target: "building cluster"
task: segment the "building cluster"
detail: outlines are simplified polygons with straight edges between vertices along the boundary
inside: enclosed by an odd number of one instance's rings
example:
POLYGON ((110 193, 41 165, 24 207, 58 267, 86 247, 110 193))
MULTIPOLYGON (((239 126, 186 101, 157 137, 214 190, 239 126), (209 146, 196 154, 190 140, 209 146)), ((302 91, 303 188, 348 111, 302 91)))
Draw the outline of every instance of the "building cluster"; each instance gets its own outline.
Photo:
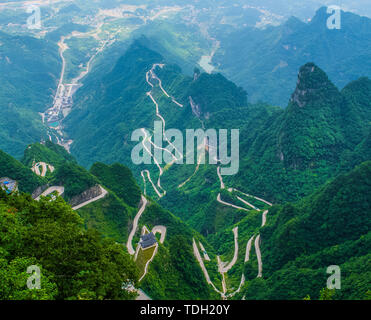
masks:
POLYGON ((17 181, 11 179, 6 177, 2 177, 4 178, 0 178, 0 188, 4 190, 9 194, 13 192, 18 190, 18 186, 17 181))

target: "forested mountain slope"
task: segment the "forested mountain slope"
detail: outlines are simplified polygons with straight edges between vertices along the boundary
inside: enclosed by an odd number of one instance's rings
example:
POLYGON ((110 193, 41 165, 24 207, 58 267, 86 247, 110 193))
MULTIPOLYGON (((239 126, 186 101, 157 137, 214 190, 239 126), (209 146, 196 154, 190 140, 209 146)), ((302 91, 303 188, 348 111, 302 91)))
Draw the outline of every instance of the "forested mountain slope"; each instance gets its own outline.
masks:
MULTIPOLYGON (((195 70, 193 78, 183 75, 177 66, 168 65, 159 54, 145 47, 140 41, 136 41, 118 62, 110 73, 103 78, 88 79, 76 100, 76 108, 65 121, 66 130, 74 142, 70 151, 86 166, 97 160, 110 163, 118 161, 127 165, 133 170, 136 178, 141 182, 140 170, 147 168, 133 164, 130 155, 136 143, 131 141, 131 134, 135 129, 146 128, 153 133, 153 122, 158 119, 155 105, 148 95, 151 91, 168 128, 177 128, 184 132, 185 128, 231 128, 240 130, 240 169, 238 175, 224 178, 240 189, 276 202, 292 201, 309 194, 339 172, 349 157, 354 158, 365 154, 356 147, 368 136, 370 117, 370 81, 367 77, 353 81, 340 92, 322 70, 312 63, 305 64, 299 71, 297 86, 286 110, 263 104, 249 104, 245 92, 219 74, 206 74, 195 70), (156 63, 165 63, 164 67, 157 67, 153 70, 162 83, 162 87, 171 98, 167 97, 157 85, 152 88, 146 80, 146 75, 156 63), (183 107, 174 104, 172 99, 176 99, 183 107)), ((197 174, 193 175, 198 165, 168 165, 161 178, 168 195, 161 200, 162 205, 183 218, 189 219, 198 211, 204 211, 209 202, 216 198, 209 192, 220 189, 215 165, 201 165, 197 174), (182 188, 177 187, 191 176, 191 180, 182 188), (181 207, 177 206, 180 200, 185 204, 181 207)), ((156 179, 158 169, 152 163, 151 174, 156 179)), ((148 191, 151 196, 158 197, 150 187, 148 191)), ((353 166, 360 163, 356 161, 353 166)))
POLYGON ((297 71, 300 66, 311 61, 324 70, 339 88, 343 88, 347 83, 362 76, 370 77, 371 45, 370 41, 371 20, 366 17, 362 17, 349 12, 341 12, 341 29, 327 29, 327 21, 330 16, 326 11, 327 7, 321 7, 309 23, 305 23, 294 17, 277 27, 269 26, 263 30, 250 27, 230 33, 223 33, 219 35, 221 42, 221 48, 217 51, 213 61, 224 74, 230 79, 247 90, 252 101, 264 101, 275 105, 286 106, 291 93, 295 87, 295 80, 297 71))
POLYGON ((35 201, 28 195, 8 195, 0 188, 0 278, 1 282, 0 299, 12 300, 35 299, 47 300, 60 299, 127 299, 132 298, 136 295, 126 290, 122 290, 122 286, 131 283, 136 285, 138 278, 138 271, 134 263, 120 245, 107 238, 103 239, 95 230, 83 230, 81 218, 60 198, 50 202, 47 198, 35 201), (34 265, 39 266, 41 273, 41 290, 29 290, 26 286, 27 279, 31 276, 27 272, 28 268, 34 265))
MULTIPOLYGON (((117 162, 111 166, 96 162, 89 171, 78 165, 74 158, 61 147, 48 142, 44 144, 33 144, 27 148, 23 159, 26 166, 4 153, 4 164, 11 162, 12 166, 1 166, 0 175, 17 180, 20 186, 28 186, 23 191, 33 192, 33 181, 40 182, 34 186, 42 186, 43 191, 52 186, 62 186, 64 199, 76 206, 76 198, 80 202, 89 201, 81 207, 76 207, 77 214, 73 213, 77 229, 84 227, 91 246, 102 241, 115 252, 121 251, 119 260, 109 258, 112 268, 116 268, 115 264, 125 263, 123 259, 127 260, 132 284, 137 284, 153 299, 205 299, 218 298, 203 278, 201 270, 193 254, 192 238, 203 239, 200 235, 171 213, 165 210, 149 198, 136 228, 130 241, 136 247, 142 229, 165 228, 164 241, 158 243, 158 252, 154 256, 152 262, 147 262, 148 257, 140 256, 133 266, 132 259, 128 260, 126 247, 129 234, 133 228, 134 219, 143 204, 140 190, 130 170, 117 162), (55 170, 41 178, 31 171, 34 160, 53 165, 55 170), (108 193, 94 200, 97 185, 99 185, 108 193), (101 241, 97 231, 106 239, 101 241), (145 263, 147 272, 143 274, 145 263)), ((0 202, 21 204, 18 210, 40 210, 40 222, 36 222, 33 238, 42 226, 48 231, 49 225, 44 226, 42 222, 54 209, 62 214, 63 223, 70 221, 65 215, 72 209, 62 198, 42 198, 37 202, 28 195, 11 194, 5 198, 5 192, 1 191, 0 202)), ((85 287, 82 281, 79 286, 65 289, 66 284, 57 280, 51 275, 49 288, 41 294, 49 299, 64 299, 68 297, 73 299, 106 298, 116 299, 135 296, 124 292, 120 293, 116 287, 109 289, 85 287), (104 290, 111 290, 106 294, 104 290)), ((55 243, 47 249, 52 258, 44 256, 43 250, 36 255, 32 253, 29 260, 17 252, 25 261, 37 261, 52 275, 55 271, 52 260, 57 257, 49 250, 60 250, 58 246, 64 245, 63 235, 56 232, 45 231, 54 237, 55 243), (48 261, 49 270, 42 262, 48 261)), ((30 297, 20 287, 19 299, 30 297)), ((14 280, 9 279, 9 290, 15 292, 14 280)), ((23 264, 13 270, 17 275, 23 264)), ((218 277, 215 270, 210 273, 213 278, 218 277)), ((0 221, 1 226, 8 220, 4 217, 0 221)), ((118 277, 115 270, 112 270, 112 277, 118 277)), ((59 224, 59 220, 52 223, 54 227, 59 224)), ((105 287, 114 286, 110 281, 105 287)), ((70 255, 71 262, 77 257, 70 255)), ((60 260, 67 253, 61 253, 60 260)), ((97 278, 100 271, 94 271, 97 278)), ((22 236, 22 230, 16 231, 22 236)), ((32 298, 40 298, 36 295, 32 298)))
MULTIPOLYGON (((364 152, 357 145, 366 138, 370 129, 370 89, 371 83, 368 78, 362 78, 352 83, 340 92, 327 77, 325 73, 314 64, 310 63, 302 67, 299 72, 297 87, 293 94, 288 107, 270 124, 268 129, 258 134, 242 162, 239 176, 240 184, 257 191, 267 198, 278 201, 293 200, 308 194, 331 177, 341 172, 341 163, 352 157, 354 161, 358 157, 364 161, 364 152)), ((353 167, 361 162, 353 161, 353 167)))
POLYGON ((327 267, 331 265, 339 265, 341 269, 341 289, 333 292, 333 299, 365 299, 370 297, 370 271, 369 267, 371 238, 370 239, 371 191, 371 161, 363 163, 352 171, 336 178, 319 189, 310 196, 298 202, 274 207, 270 210, 267 225, 261 229, 262 247, 262 255, 265 273, 264 279, 256 279, 248 282, 241 292, 241 296, 245 295, 246 299, 302 299, 308 295, 316 300, 319 296, 321 289, 326 288, 326 279, 330 276, 326 272, 327 267))
POLYGON ((46 138, 46 134, 45 129, 42 124, 41 117, 37 112, 44 112, 46 107, 52 103, 54 91, 56 90, 58 78, 61 67, 57 44, 51 42, 28 36, 15 36, 0 32, 0 80, 1 84, 0 91, 0 148, 18 158, 21 158, 25 145, 46 138))
POLYGON ((6 153, 0 150, 0 177, 7 177, 18 181, 19 179, 18 187, 20 191, 25 192, 31 193, 38 187, 45 183, 43 179, 34 174, 29 168, 23 165, 23 164, 6 153))

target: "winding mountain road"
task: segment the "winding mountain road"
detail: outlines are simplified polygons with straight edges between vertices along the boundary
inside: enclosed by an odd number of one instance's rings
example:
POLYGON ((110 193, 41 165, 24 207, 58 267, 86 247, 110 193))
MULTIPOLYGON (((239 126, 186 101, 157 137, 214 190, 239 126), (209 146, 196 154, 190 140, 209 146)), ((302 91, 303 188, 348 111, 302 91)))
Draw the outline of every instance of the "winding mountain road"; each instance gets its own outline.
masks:
POLYGON ((209 284, 213 287, 214 291, 221 295, 223 297, 224 297, 224 293, 217 289, 216 287, 211 280, 207 270, 204 264, 202 259, 198 248, 194 238, 193 239, 193 248, 194 254, 197 260, 198 261, 207 282, 209 284))
POLYGON ((262 228, 264 226, 266 222, 266 218, 268 211, 269 210, 265 210, 262 215, 262 226, 261 224, 262 228))
POLYGON ((153 234, 160 233, 161 237, 160 235, 160 243, 164 243, 164 241, 166 236, 167 228, 165 226, 159 225, 157 225, 152 228, 152 232, 153 234))
MULTIPOLYGON (((143 148, 144 148, 154 161, 159 170, 159 174, 156 187, 152 181, 148 170, 143 170, 141 173, 145 186, 146 184, 146 180, 144 174, 145 172, 147 175, 147 177, 158 197, 161 198, 166 195, 166 191, 161 185, 161 177, 163 173, 163 169, 154 155, 151 151, 145 144, 145 141, 148 140, 153 147, 170 153, 173 158, 173 162, 177 161, 183 158, 183 155, 167 137, 165 133, 166 129, 166 121, 160 113, 158 103, 153 96, 152 91, 155 87, 155 86, 150 80, 154 79, 157 80, 159 86, 163 93, 169 98, 171 97, 173 102, 179 106, 184 107, 167 93, 165 89, 163 88, 161 79, 155 74, 155 69, 158 67, 163 68, 164 64, 155 63, 150 70, 146 72, 145 79, 146 77, 146 82, 150 85, 151 89, 150 91, 146 93, 155 105, 156 115, 162 122, 162 135, 164 140, 178 153, 178 158, 167 149, 158 146, 153 142, 151 140, 151 136, 150 138, 143 127, 142 131, 145 137, 142 141, 143 148), (161 188, 162 192, 159 191, 161 188)), ((143 187, 146 189, 146 186, 143 187)))
POLYGON ((44 191, 41 195, 36 198, 35 200, 40 200, 40 197, 43 196, 44 196, 44 197, 49 195, 50 194, 55 191, 57 192, 59 196, 63 194, 65 189, 64 188, 63 186, 54 186, 50 187, 44 191))
POLYGON ((239 246, 238 248, 238 227, 236 227, 231 231, 233 231, 234 237, 234 243, 235 247, 234 251, 234 255, 231 262, 226 266, 222 265, 226 263, 223 263, 219 258, 220 263, 219 264, 219 273, 227 273, 235 264, 237 262, 239 246))
POLYGON ((249 260, 250 254, 253 238, 254 240, 254 236, 252 236, 248 241, 246 247, 245 259, 244 262, 250 261, 249 260))
POLYGON ((97 201, 105 197, 108 193, 108 191, 103 188, 103 187, 99 185, 101 192, 101 194, 96 197, 93 198, 80 204, 71 208, 74 210, 77 210, 88 205, 89 204, 97 201))
POLYGON ((238 196, 236 198, 245 204, 249 206, 253 209, 259 211, 260 211, 260 209, 256 207, 247 201, 243 199, 238 196))
POLYGON ((255 249, 258 262, 258 273, 257 277, 262 277, 262 262, 260 248, 260 234, 256 237, 255 242, 255 249))
POLYGON ((142 194, 141 199, 141 203, 140 208, 134 219, 133 224, 133 226, 128 238, 127 244, 127 248, 130 255, 134 255, 135 253, 135 251, 132 245, 132 240, 136 232, 138 226, 138 222, 142 214, 146 208, 148 202, 146 198, 142 194))
POLYGON ((210 259, 204 247, 200 241, 199 240, 199 245, 201 249, 202 253, 203 252, 205 262, 206 261, 210 261, 210 259))
POLYGON ((35 164, 34 164, 32 168, 30 169, 37 175, 45 178, 48 168, 50 172, 53 172, 55 168, 53 166, 48 164, 44 162, 39 162, 35 164), (40 165, 42 167, 42 171, 40 174, 40 165))
MULTIPOLYGON (((199 263, 206 280, 213 288, 217 292, 224 298, 230 297, 239 292, 245 281, 245 277, 242 273, 240 284, 237 290, 226 296, 227 289, 225 279, 225 275, 236 263, 238 259, 238 227, 233 228, 235 247, 234 254, 231 262, 227 264, 222 262, 219 256, 217 256, 218 264, 218 270, 222 277, 222 292, 215 287, 210 278, 194 238, 193 241, 193 249, 195 257, 199 263)), ((145 73, 146 81, 152 89, 147 94, 155 106, 156 112, 156 116, 161 120, 163 129, 163 140, 167 142, 179 155, 179 157, 170 152, 174 162, 183 156, 169 140, 165 135, 166 122, 164 118, 160 113, 158 103, 154 97, 153 90, 157 85, 164 95, 169 98, 180 107, 184 107, 174 99, 163 87, 161 79, 156 75, 155 70, 158 67, 163 69, 164 65, 158 63, 152 65, 152 68, 145 73), (154 79, 157 83, 152 82, 154 79)), ((149 170, 145 170, 141 171, 144 184, 144 194, 146 194, 146 178, 151 184, 153 189, 160 199, 167 193, 161 186, 161 177, 164 171, 160 164, 145 143, 147 141, 155 148, 168 152, 170 151, 162 147, 158 146, 152 141, 152 137, 148 135, 144 129, 142 129, 145 133, 142 142, 144 150, 153 158, 155 164, 158 168, 159 172, 156 186, 152 180, 149 170)), ((258 261, 258 277, 262 277, 262 262, 260 250, 260 234, 255 239, 255 249, 258 261)), ((251 211, 249 209, 226 202, 221 199, 221 195, 219 192, 216 200, 220 203, 238 210, 251 211)), ((236 189, 230 188, 227 190, 232 193, 234 191, 238 192, 247 197, 251 197, 255 199, 271 206, 271 203, 261 198, 244 193, 236 189)), ((249 261, 252 244, 254 237, 253 235, 248 241, 246 247, 245 262, 249 261)), ((236 195, 236 199, 254 210, 261 211, 261 209, 255 206, 246 200, 236 195)), ((220 190, 227 189, 221 174, 220 165, 217 168, 217 174, 220 184, 220 190)), ((192 175, 177 187, 180 188, 184 186, 197 172, 199 168, 201 157, 197 160, 197 165, 192 175)), ((211 261, 200 241, 199 245, 204 255, 204 261, 211 261)), ((265 210, 262 215, 262 227, 266 222, 266 217, 269 210, 265 210)), ((131 245, 132 235, 130 241, 130 246, 128 242, 128 250, 134 254, 134 250, 131 245)), ((153 255, 146 265, 146 271, 150 262, 154 257, 157 251, 157 246, 153 255)), ((207 146, 207 141, 204 147, 208 153, 212 146, 207 146)), ((167 231, 163 229, 161 233, 161 240, 167 231)), ((216 156, 214 152, 216 162, 220 162, 216 156)), ((157 231, 156 226, 152 232, 157 231)), ((192 109, 196 108, 194 103, 192 109)))
POLYGON ((220 170, 220 166, 218 166, 217 169, 217 174, 220 181, 220 189, 225 189, 225 185, 222 178, 220 170))
POLYGON ((221 194, 219 193, 217 197, 217 201, 222 204, 227 206, 232 207, 239 210, 249 211, 248 209, 241 207, 235 205, 224 201, 222 200, 221 199, 221 194))

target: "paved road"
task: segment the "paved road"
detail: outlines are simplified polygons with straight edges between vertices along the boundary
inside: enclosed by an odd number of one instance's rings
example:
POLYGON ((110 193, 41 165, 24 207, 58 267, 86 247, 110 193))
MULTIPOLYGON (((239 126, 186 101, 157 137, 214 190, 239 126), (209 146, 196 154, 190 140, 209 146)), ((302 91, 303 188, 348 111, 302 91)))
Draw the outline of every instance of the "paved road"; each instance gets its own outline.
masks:
MULTIPOLYGON (((140 249, 139 245, 135 251, 132 244, 133 238, 135 234, 138 227, 138 223, 141 216, 145 210, 148 203, 148 201, 145 196, 142 195, 141 198, 140 208, 137 213, 135 217, 133 222, 133 226, 128 238, 127 244, 127 248, 130 255, 135 255, 135 261, 138 253, 140 249)), ((160 244, 164 242, 166 236, 167 228, 161 225, 156 225, 152 230, 152 234, 160 233, 161 235, 160 240, 160 244)), ((158 243, 156 243, 156 246, 151 258, 147 261, 145 267, 143 275, 140 277, 139 282, 143 279, 148 272, 149 265, 152 261, 157 253, 158 249, 158 243)), ((143 231, 148 229, 143 225, 143 231)))
POLYGON ((137 291, 139 295, 136 299, 137 300, 152 300, 143 290, 139 289, 137 291))
POLYGON ((255 249, 257 257, 258 263, 258 273, 257 277, 262 277, 262 262, 260 249, 259 244, 260 246, 260 234, 256 237, 255 242, 255 249))
MULTIPOLYGON (((164 64, 154 64, 152 68, 149 72, 152 78, 157 80, 160 88, 167 97, 172 99, 172 102, 176 104, 180 107, 183 107, 183 105, 176 101, 174 97, 170 96, 163 87, 162 84, 162 80, 156 75, 154 71, 156 67, 164 68, 164 64)), ((146 75, 147 82, 149 82, 149 75, 146 75)), ((152 86, 153 88, 153 84, 149 84, 152 86)))
POLYGON ((219 178, 220 182, 220 189, 225 189, 225 185, 222 178, 220 171, 220 166, 218 166, 217 169, 217 174, 219 178))
POLYGON ((133 226, 128 238, 127 247, 129 254, 132 255, 136 252, 135 251, 133 248, 132 244, 132 240, 136 232, 138 226, 138 222, 142 214, 146 208, 148 200, 142 195, 141 198, 141 206, 137 214, 134 219, 133 224, 133 226))
MULTIPOLYGON (((203 158, 204 158, 204 155, 201 151, 200 153, 197 160, 197 165, 192 175, 186 180, 177 187, 178 188, 182 188, 185 184, 189 182, 197 172, 198 171, 203 158)), ((197 151, 203 148, 204 148, 204 144, 200 144, 197 149, 197 151)))
MULTIPOLYGON (((157 194, 159 198, 163 197, 166 193, 166 191, 163 192, 165 193, 161 193, 157 188, 151 179, 149 170, 144 170, 141 172, 144 182, 145 185, 146 183, 146 179, 145 181, 144 173, 148 174, 147 175, 148 180, 151 184, 154 190, 157 194)), ((159 180, 158 182, 158 186, 160 184, 159 180)))
POLYGON ((194 254, 197 260, 198 261, 203 272, 206 280, 208 284, 209 284, 213 287, 214 291, 218 293, 223 297, 224 297, 224 293, 217 289, 213 283, 212 282, 206 269, 200 254, 196 243, 194 237, 193 239, 193 248, 194 254))
POLYGON ((41 195, 36 198, 35 200, 39 201, 41 196, 46 196, 50 194, 55 191, 60 195, 64 193, 64 187, 62 186, 54 186, 50 187, 44 191, 41 195))
POLYGON ((273 204, 263 199, 252 195, 246 194, 244 195, 249 196, 255 198, 255 199, 265 203, 269 205, 269 206, 273 206, 271 205, 273 204))
POLYGON ((161 225, 158 225, 153 227, 152 232, 153 234, 160 233, 161 235, 160 239, 160 243, 164 243, 164 242, 166 235, 167 229, 166 227, 161 225))
POLYGON ((236 290, 230 294, 225 297, 228 298, 233 297, 236 293, 240 292, 241 289, 245 282, 245 278, 244 274, 242 274, 240 283, 238 289, 236 290))
POLYGON ((239 250, 238 243, 238 227, 236 227, 231 231, 233 231, 234 237, 234 243, 235 247, 234 251, 234 255, 231 262, 226 266, 224 268, 223 263, 220 263, 219 265, 219 272, 221 273, 225 273, 229 271, 234 265, 237 261, 238 255, 238 248, 239 250))
POLYGON ((101 190, 101 194, 98 196, 80 204, 74 207, 72 207, 73 210, 77 210, 91 203, 99 200, 105 197, 108 193, 102 186, 99 186, 101 190))
MULTIPOLYGON (((162 86, 162 82, 160 78, 156 75, 154 70, 158 67, 162 68, 165 65, 156 63, 158 64, 153 64, 151 69, 146 72, 146 82, 150 85, 151 89, 147 94, 155 105, 156 111, 156 116, 161 120, 163 129, 162 135, 164 140, 170 145, 171 145, 178 155, 177 157, 171 153, 174 162, 183 158, 183 155, 167 137, 165 133, 166 127, 166 122, 162 115, 160 114, 158 102, 155 99, 152 94, 152 89, 154 88, 154 84, 150 81, 153 79, 157 80, 160 88, 165 95, 170 98, 171 97, 173 102, 177 104, 178 106, 182 107, 184 106, 177 102, 174 98, 170 96, 162 86)), ((151 137, 149 137, 143 127, 142 130, 144 133, 145 137, 142 141, 143 148, 144 148, 154 161, 159 170, 159 176, 157 182, 157 187, 163 191, 162 193, 156 188, 150 177, 150 174, 148 170, 143 170, 141 173, 145 184, 146 183, 145 178, 143 173, 146 172, 148 179, 151 183, 157 195, 161 198, 166 194, 166 190, 162 188, 161 184, 160 179, 163 173, 163 170, 156 158, 147 147, 144 142, 148 140, 155 148, 169 152, 168 150, 158 146, 151 141, 151 137)))
POLYGON ((237 195, 237 199, 244 203, 245 204, 249 206, 253 209, 259 211, 260 211, 260 209, 256 207, 247 201, 243 199, 238 196, 237 195))
POLYGON ((249 259, 252 243, 254 236, 252 236, 248 241, 247 243, 245 256, 245 260, 244 262, 250 261, 249 260, 249 259))
POLYGON ((266 222, 266 218, 268 211, 269 210, 265 210, 262 215, 262 226, 261 224, 262 228, 264 226, 266 222))
POLYGON ((35 164, 31 169, 36 175, 40 176, 45 177, 48 169, 52 172, 54 171, 54 167, 53 166, 48 164, 44 162, 39 162, 35 164), (42 171, 40 174, 40 165, 42 167, 42 171))
POLYGON ((236 209, 242 210, 249 211, 248 209, 241 207, 225 202, 226 201, 221 200, 221 197, 220 192, 217 197, 217 201, 222 204, 228 206, 232 207, 236 209))
POLYGON ((202 253, 203 251, 204 258, 206 261, 210 261, 210 259, 204 247, 200 241, 199 240, 199 245, 201 249, 202 253))

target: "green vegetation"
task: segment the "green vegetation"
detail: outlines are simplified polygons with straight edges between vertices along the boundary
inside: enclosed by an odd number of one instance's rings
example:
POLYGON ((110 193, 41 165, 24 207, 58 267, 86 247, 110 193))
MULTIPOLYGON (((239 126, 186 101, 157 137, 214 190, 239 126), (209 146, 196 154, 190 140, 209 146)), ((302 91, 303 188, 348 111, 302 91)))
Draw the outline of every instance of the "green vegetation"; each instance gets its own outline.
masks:
POLYGON ((33 163, 44 162, 52 165, 56 168, 60 167, 64 161, 70 161, 75 162, 75 160, 63 147, 53 143, 47 140, 44 144, 39 143, 35 143, 28 146, 24 152, 24 155, 21 161, 24 165, 30 168, 32 167, 33 163))
POLYGON ((90 168, 90 173, 97 177, 103 184, 109 187, 118 197, 122 199, 130 206, 135 207, 139 204, 141 193, 141 191, 134 178, 131 171, 126 167, 120 164, 116 163, 110 166, 105 165, 101 163, 96 163, 90 168))
POLYGON ((118 198, 111 190, 110 193, 102 199, 79 209, 78 213, 84 220, 86 228, 93 228, 99 231, 103 236, 114 240, 124 244, 127 239, 129 231, 128 226, 132 218, 136 212, 136 209, 129 207, 123 200, 118 198))
POLYGON ((289 18, 286 22, 278 26, 261 29, 251 26, 229 32, 217 32, 217 36, 221 43, 221 48, 217 51, 213 61, 215 65, 219 66, 219 70, 230 79, 247 90, 252 102, 263 101, 268 102, 274 105, 286 106, 291 93, 295 89, 296 73, 300 66, 311 60, 324 70, 338 87, 342 88, 350 82, 362 76, 370 77, 370 41, 371 19, 359 16, 349 12, 341 12, 342 25, 340 30, 331 30, 326 27, 326 22, 329 16, 326 12, 327 7, 321 7, 310 22, 306 23, 294 17, 289 18))
MULTIPOLYGON (((26 150, 24 159, 25 163, 30 163, 34 158, 38 161, 50 162, 56 165, 56 170, 45 179, 40 179, 30 170, 6 154, 7 159, 16 162, 23 170, 22 174, 29 175, 52 185, 60 185, 65 187, 64 197, 68 200, 97 184, 101 185, 110 193, 103 198, 80 209, 74 214, 61 198, 51 202, 49 198, 44 198, 39 202, 32 201, 28 196, 21 196, 31 202, 32 209, 42 203, 52 206, 63 205, 77 220, 80 231, 84 226, 92 246, 97 240, 95 234, 92 230, 96 229, 103 237, 103 243, 114 241, 125 244, 140 201, 141 192, 130 170, 121 164, 106 165, 102 163, 95 163, 89 172, 77 164, 74 159, 59 146, 47 142, 45 145, 37 144, 26 150)), ((164 225, 167 229, 165 244, 160 244, 158 252, 156 256, 149 266, 149 272, 140 285, 152 298, 172 299, 175 297, 179 299, 205 299, 218 298, 206 282, 199 266, 193 254, 192 243, 192 237, 200 238, 199 234, 173 215, 150 200, 151 204, 147 208, 140 219, 138 230, 144 225, 151 229, 156 225, 164 225), (163 268, 164 264, 168 272, 164 273, 163 268), (182 290, 174 285, 174 281, 182 290)), ((59 285, 52 277, 50 281, 50 290, 33 298, 58 299, 73 298, 96 299, 109 297, 99 295, 89 288, 83 286, 85 282, 92 283, 93 272, 97 279, 101 276, 99 265, 97 271, 90 271, 86 276, 82 272, 78 292, 73 294, 68 291, 67 296, 61 296, 59 285)), ((49 267, 53 258, 58 264, 66 253, 62 249, 58 249, 59 259, 56 254, 49 258, 44 257, 45 251, 41 251, 37 258, 48 262, 41 265, 49 272, 55 272, 49 267)), ((36 239, 38 230, 47 237, 55 235, 48 235, 45 225, 36 225, 33 235, 36 239)), ((140 255, 137 261, 139 267, 138 276, 140 276, 147 258, 143 260, 140 255)), ((19 297, 31 298, 27 291, 19 293, 19 297)), ((50 215, 54 216, 53 209, 41 207, 50 215)), ((56 232, 62 232, 64 227, 54 225, 56 232)), ((211 275, 214 279, 216 275, 215 268, 211 268, 211 275)), ((139 239, 138 232, 132 242, 136 244, 139 239)), ((63 215, 62 220, 67 223, 71 219, 63 215)), ((68 288, 63 290, 76 290, 65 283, 68 288)), ((44 213, 39 219, 46 219, 44 213)), ((212 255, 212 249, 205 244, 212 255)), ((120 251, 126 251, 121 244, 120 251)), ((21 174, 19 178, 22 183, 23 176, 21 174)), ((41 241, 47 241, 39 235, 41 241)), ((113 299, 119 298, 118 294, 113 299)), ((60 240, 54 239, 60 244, 60 240)), ((38 245, 36 241, 34 246, 38 245)))
MULTIPOLYGON (((149 271, 145 278, 141 281, 141 288, 154 299, 218 299, 219 297, 206 282, 200 267, 193 254, 192 241, 192 237, 200 238, 196 232, 191 229, 178 218, 163 209, 155 203, 151 203, 144 212, 139 223, 140 227, 145 224, 150 231, 154 225, 164 225, 167 229, 166 238, 164 244, 159 244, 158 252, 149 267, 149 271)), ((213 270, 213 278, 217 270, 213 270)))
POLYGON ((61 67, 61 63, 58 54, 58 45, 28 36, 15 36, 9 35, 0 31, 0 54, 0 80, 1 84, 0 91, 0 149, 5 151, 20 159, 26 145, 47 138, 44 128, 41 121, 41 116, 36 112, 43 112, 46 106, 52 104, 52 93, 56 88, 57 78, 61 67))
POLYGON ((135 262, 138 268, 140 276, 142 276, 143 275, 145 271, 145 267, 147 263, 152 257, 154 253, 155 249, 155 247, 152 247, 145 250, 139 250, 137 258, 135 262))
POLYGON ((43 179, 39 177, 35 174, 28 168, 23 165, 23 164, 4 152, 0 150, 0 177, 7 177, 14 180, 18 181, 18 187, 20 191, 25 192, 31 193, 39 186, 45 183, 43 179))
MULTIPOLYGON (((141 288, 154 299, 220 299, 207 282, 193 253, 192 240, 202 242, 211 261, 204 261, 212 282, 221 290, 221 276, 217 270, 217 255, 225 262, 232 261, 234 242, 232 230, 238 226, 238 260, 225 276, 229 294, 239 286, 242 273, 247 281, 234 299, 370 299, 370 275, 371 80, 360 75, 369 76, 370 19, 348 13, 343 16, 344 29, 338 30, 325 29, 326 14, 322 8, 308 25, 293 17, 281 26, 262 29, 251 29, 259 20, 260 12, 226 7, 212 18, 223 21, 223 30, 211 23, 204 10, 184 16, 191 24, 175 21, 183 12, 167 12, 171 20, 161 16, 144 24, 142 18, 156 12, 155 4, 137 10, 126 18, 106 18, 95 34, 67 39, 65 82, 79 73, 97 47, 97 37, 114 40, 95 59, 91 70, 74 96, 72 112, 62 122, 64 139, 73 139, 70 154, 61 147, 50 142, 30 144, 45 139, 47 131, 39 114, 51 105, 62 67, 56 42, 73 31, 88 32, 97 21, 91 18, 97 11, 96 3, 84 3, 78 0, 76 5, 59 4, 58 10, 44 9, 45 25, 50 32, 40 38, 0 33, 0 114, 0 148, 18 158, 20 162, 0 150, 0 176, 17 180, 21 192, 31 193, 52 186, 65 186, 64 199, 74 205, 84 192, 101 185, 108 193, 105 197, 73 212, 63 199, 42 198, 38 203, 25 194, 7 195, 0 189, 0 283, 0 299, 134 299, 134 294, 121 289, 121 285, 131 283, 141 288), (140 252, 136 263, 126 252, 126 242, 139 206, 143 184, 141 170, 148 169, 155 184, 158 177, 157 165, 136 166, 131 161, 131 133, 138 128, 147 128, 152 133, 154 119, 158 121, 155 105, 147 94, 150 89, 168 128, 240 129, 240 169, 238 175, 222 177, 227 188, 222 190, 215 165, 200 165, 195 174, 196 165, 166 165, 161 181, 167 195, 160 200, 147 180, 148 205, 141 217, 133 242, 135 248, 143 225, 150 229, 159 225, 167 227, 166 238, 150 265, 146 277, 137 283, 152 250, 140 252), (239 87, 219 73, 204 74, 195 66, 201 55, 209 55, 215 43, 214 37, 222 43, 213 60, 220 70, 246 89, 239 87), (260 234, 264 277, 257 278, 257 255, 253 243, 248 263, 243 262, 247 241, 260 234), (340 265, 342 274, 342 290, 326 290, 326 267, 333 264, 340 265), (42 290, 26 290, 28 265, 38 265, 42 272, 42 290), (153 88, 147 83, 145 75, 155 63, 165 64, 154 69, 166 91, 182 104, 182 108, 165 95, 153 78, 153 88), (267 224, 261 229, 262 213, 268 207, 257 200, 235 191, 227 191, 230 186, 278 204, 269 209, 267 224), (56 168, 44 178, 37 177, 30 169, 34 162, 46 162, 56 168), (284 106, 292 93, 286 110, 261 103, 248 103, 262 98, 284 106), (237 210, 216 201, 219 192, 224 201, 250 210, 237 210), (252 18, 245 27, 237 30, 231 22, 241 23, 247 15, 252 18), (254 210, 237 200, 238 195, 262 210, 254 210), (299 74, 295 90, 295 77, 299 68, 299 74)), ((114 9, 118 1, 105 2, 105 8, 114 9)), ((0 24, 9 12, 1 11, 0 24)), ((9 15, 13 23, 18 16, 9 15)))
POLYGON ((274 118, 268 118, 263 123, 260 132, 256 134, 250 145, 243 145, 241 149, 248 148, 247 154, 242 157, 240 172, 236 177, 241 188, 272 201, 278 202, 293 201, 309 194, 329 179, 340 173, 348 171, 361 162, 367 160, 367 151, 360 144, 364 144, 370 127, 370 115, 367 111, 370 107, 370 79, 361 79, 340 92, 334 86, 323 72, 315 64, 308 63, 299 70, 298 85, 286 110, 276 113, 274 118))
POLYGON ((88 173, 84 168, 74 163, 70 162, 66 162, 55 171, 53 180, 58 184, 56 185, 61 185, 65 187, 65 196, 68 200, 75 196, 80 194, 90 188, 98 184, 98 180, 93 176, 88 173))
POLYGON ((264 278, 249 280, 237 298, 244 296, 248 299, 303 299, 307 294, 314 299, 366 299, 369 288, 370 270, 369 266, 371 238, 370 227, 371 162, 367 161, 348 174, 339 176, 310 196, 296 203, 273 207, 269 212, 268 224, 260 230, 263 244, 262 253, 264 278), (341 290, 336 290, 329 295, 328 291, 322 290, 329 275, 325 272, 329 265, 339 265, 341 272, 341 290))
POLYGON ((51 201, 45 198, 38 202, 31 199, 29 195, 8 195, 0 189, 0 263, 1 267, 0 278, 2 285, 0 291, 0 299, 128 299, 133 298, 135 294, 122 289, 123 285, 131 283, 135 285, 138 278, 138 272, 134 264, 122 247, 112 240, 104 239, 94 230, 83 230, 82 225, 82 220, 61 198, 51 201), (28 290, 25 283, 30 275, 26 273, 29 265, 37 265, 41 270, 41 290, 28 290))
POLYGON ((85 68, 91 56, 95 53, 95 49, 99 47, 98 41, 92 37, 88 37, 84 38, 73 38, 65 40, 65 42, 69 49, 64 54, 67 62, 66 66, 65 81, 70 82, 74 78, 78 77, 80 73, 84 70, 82 66, 85 68))

